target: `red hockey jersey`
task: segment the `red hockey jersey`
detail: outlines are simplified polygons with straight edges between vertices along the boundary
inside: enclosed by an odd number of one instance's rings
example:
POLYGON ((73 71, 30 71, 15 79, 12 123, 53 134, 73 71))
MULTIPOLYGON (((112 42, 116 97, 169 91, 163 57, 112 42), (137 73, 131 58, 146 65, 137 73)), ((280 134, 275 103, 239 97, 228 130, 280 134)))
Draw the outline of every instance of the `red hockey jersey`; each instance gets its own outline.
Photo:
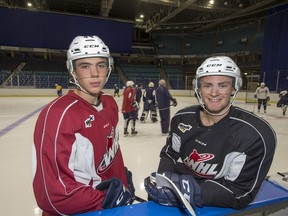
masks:
POLYGON ((72 90, 66 95, 58 98, 50 103, 41 111, 36 124, 34 134, 33 172, 34 176, 33 183, 33 187, 36 200, 39 207, 46 212, 58 215, 71 214, 93 211, 101 209, 101 205, 105 195, 104 192, 96 190, 95 187, 102 181, 114 177, 120 178, 127 187, 127 182, 124 164, 119 144, 118 119, 118 107, 112 96, 101 93, 100 98, 102 103, 97 107, 95 107, 77 95, 72 90))

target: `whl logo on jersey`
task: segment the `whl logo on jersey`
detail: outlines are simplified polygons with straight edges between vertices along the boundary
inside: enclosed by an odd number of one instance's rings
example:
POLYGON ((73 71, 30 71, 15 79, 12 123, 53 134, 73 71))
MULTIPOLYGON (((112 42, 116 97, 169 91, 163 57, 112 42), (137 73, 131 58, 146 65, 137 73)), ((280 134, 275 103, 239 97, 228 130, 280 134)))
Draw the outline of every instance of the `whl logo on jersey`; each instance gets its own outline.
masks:
POLYGON ((206 162, 214 158, 214 155, 209 153, 205 153, 199 154, 195 148, 190 155, 186 158, 183 160, 184 164, 193 170, 196 175, 203 177, 209 178, 213 178, 217 173, 216 169, 217 165, 218 164, 214 164, 208 163, 206 162))
POLYGON ((117 142, 115 138, 115 132, 113 128, 111 132, 111 133, 106 139, 106 151, 100 164, 97 169, 97 173, 99 174, 103 174, 105 172, 110 168, 113 163, 119 148, 119 144, 117 142))

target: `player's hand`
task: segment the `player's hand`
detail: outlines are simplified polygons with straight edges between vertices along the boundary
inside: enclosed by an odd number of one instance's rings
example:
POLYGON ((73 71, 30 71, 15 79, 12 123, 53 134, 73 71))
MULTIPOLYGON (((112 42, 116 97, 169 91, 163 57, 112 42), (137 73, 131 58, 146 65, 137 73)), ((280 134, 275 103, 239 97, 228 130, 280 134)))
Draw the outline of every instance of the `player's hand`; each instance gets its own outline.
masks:
POLYGON ((135 111, 136 109, 136 111, 140 109, 139 105, 137 101, 134 101, 133 100, 132 105, 134 109, 135 111))
POLYGON ((119 206, 123 206, 131 203, 132 201, 132 196, 129 190, 125 187, 120 179, 116 178, 111 178, 109 179, 104 181, 99 184, 96 188, 97 190, 106 191, 106 194, 102 204, 101 207, 105 209, 112 208, 119 206))
POLYGON ((178 104, 176 99, 173 99, 173 104, 172 104, 175 108, 177 105, 178 104))
MULTIPOLYGON (((201 189, 199 185, 194 178, 190 175, 179 175, 175 173, 167 172, 165 172, 165 176, 167 176, 177 187, 182 193, 187 200, 194 209, 196 205, 197 206, 202 207, 201 189)), ((147 177, 144 181, 145 188, 148 194, 148 200, 153 200, 153 201, 162 205, 171 206, 185 207, 180 201, 180 200, 177 195, 171 189, 164 187, 157 187, 155 180, 153 182, 153 177, 147 177)), ((151 175, 155 175, 155 173, 151 175)))
POLYGON ((268 101, 270 101, 270 97, 268 95, 267 100, 268 101))
POLYGON ((257 97, 256 93, 254 96, 255 100, 257 97))

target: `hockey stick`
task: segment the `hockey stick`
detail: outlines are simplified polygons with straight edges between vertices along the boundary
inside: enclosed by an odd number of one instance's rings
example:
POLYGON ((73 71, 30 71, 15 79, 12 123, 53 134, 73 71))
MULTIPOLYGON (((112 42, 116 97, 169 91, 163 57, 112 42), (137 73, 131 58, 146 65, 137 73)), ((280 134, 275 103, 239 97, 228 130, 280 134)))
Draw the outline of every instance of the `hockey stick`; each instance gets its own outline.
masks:
POLYGON ((169 106, 161 109, 158 108, 159 111, 168 109, 172 106, 174 106, 174 104, 170 104, 169 106))
POLYGON ((164 175, 157 173, 156 174, 156 183, 157 187, 166 187, 172 190, 180 199, 183 204, 184 204, 188 211, 192 216, 196 216, 196 215, 192 207, 188 201, 186 200, 184 196, 174 183, 167 177, 164 175))
POLYGON ((146 200, 141 198, 141 197, 135 195, 135 200, 142 203, 143 202, 148 202, 146 200))
POLYGON ((254 103, 253 108, 253 113, 252 111, 253 115, 255 113, 255 109, 256 103, 254 103))

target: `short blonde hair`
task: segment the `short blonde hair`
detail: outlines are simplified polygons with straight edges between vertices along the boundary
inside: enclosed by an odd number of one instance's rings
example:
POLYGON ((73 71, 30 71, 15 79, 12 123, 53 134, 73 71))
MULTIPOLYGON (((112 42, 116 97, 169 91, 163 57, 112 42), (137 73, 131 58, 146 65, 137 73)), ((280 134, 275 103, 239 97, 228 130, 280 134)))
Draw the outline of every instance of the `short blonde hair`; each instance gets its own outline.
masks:
POLYGON ((166 85, 166 81, 164 79, 160 79, 162 80, 159 80, 159 85, 167 86, 166 85))

